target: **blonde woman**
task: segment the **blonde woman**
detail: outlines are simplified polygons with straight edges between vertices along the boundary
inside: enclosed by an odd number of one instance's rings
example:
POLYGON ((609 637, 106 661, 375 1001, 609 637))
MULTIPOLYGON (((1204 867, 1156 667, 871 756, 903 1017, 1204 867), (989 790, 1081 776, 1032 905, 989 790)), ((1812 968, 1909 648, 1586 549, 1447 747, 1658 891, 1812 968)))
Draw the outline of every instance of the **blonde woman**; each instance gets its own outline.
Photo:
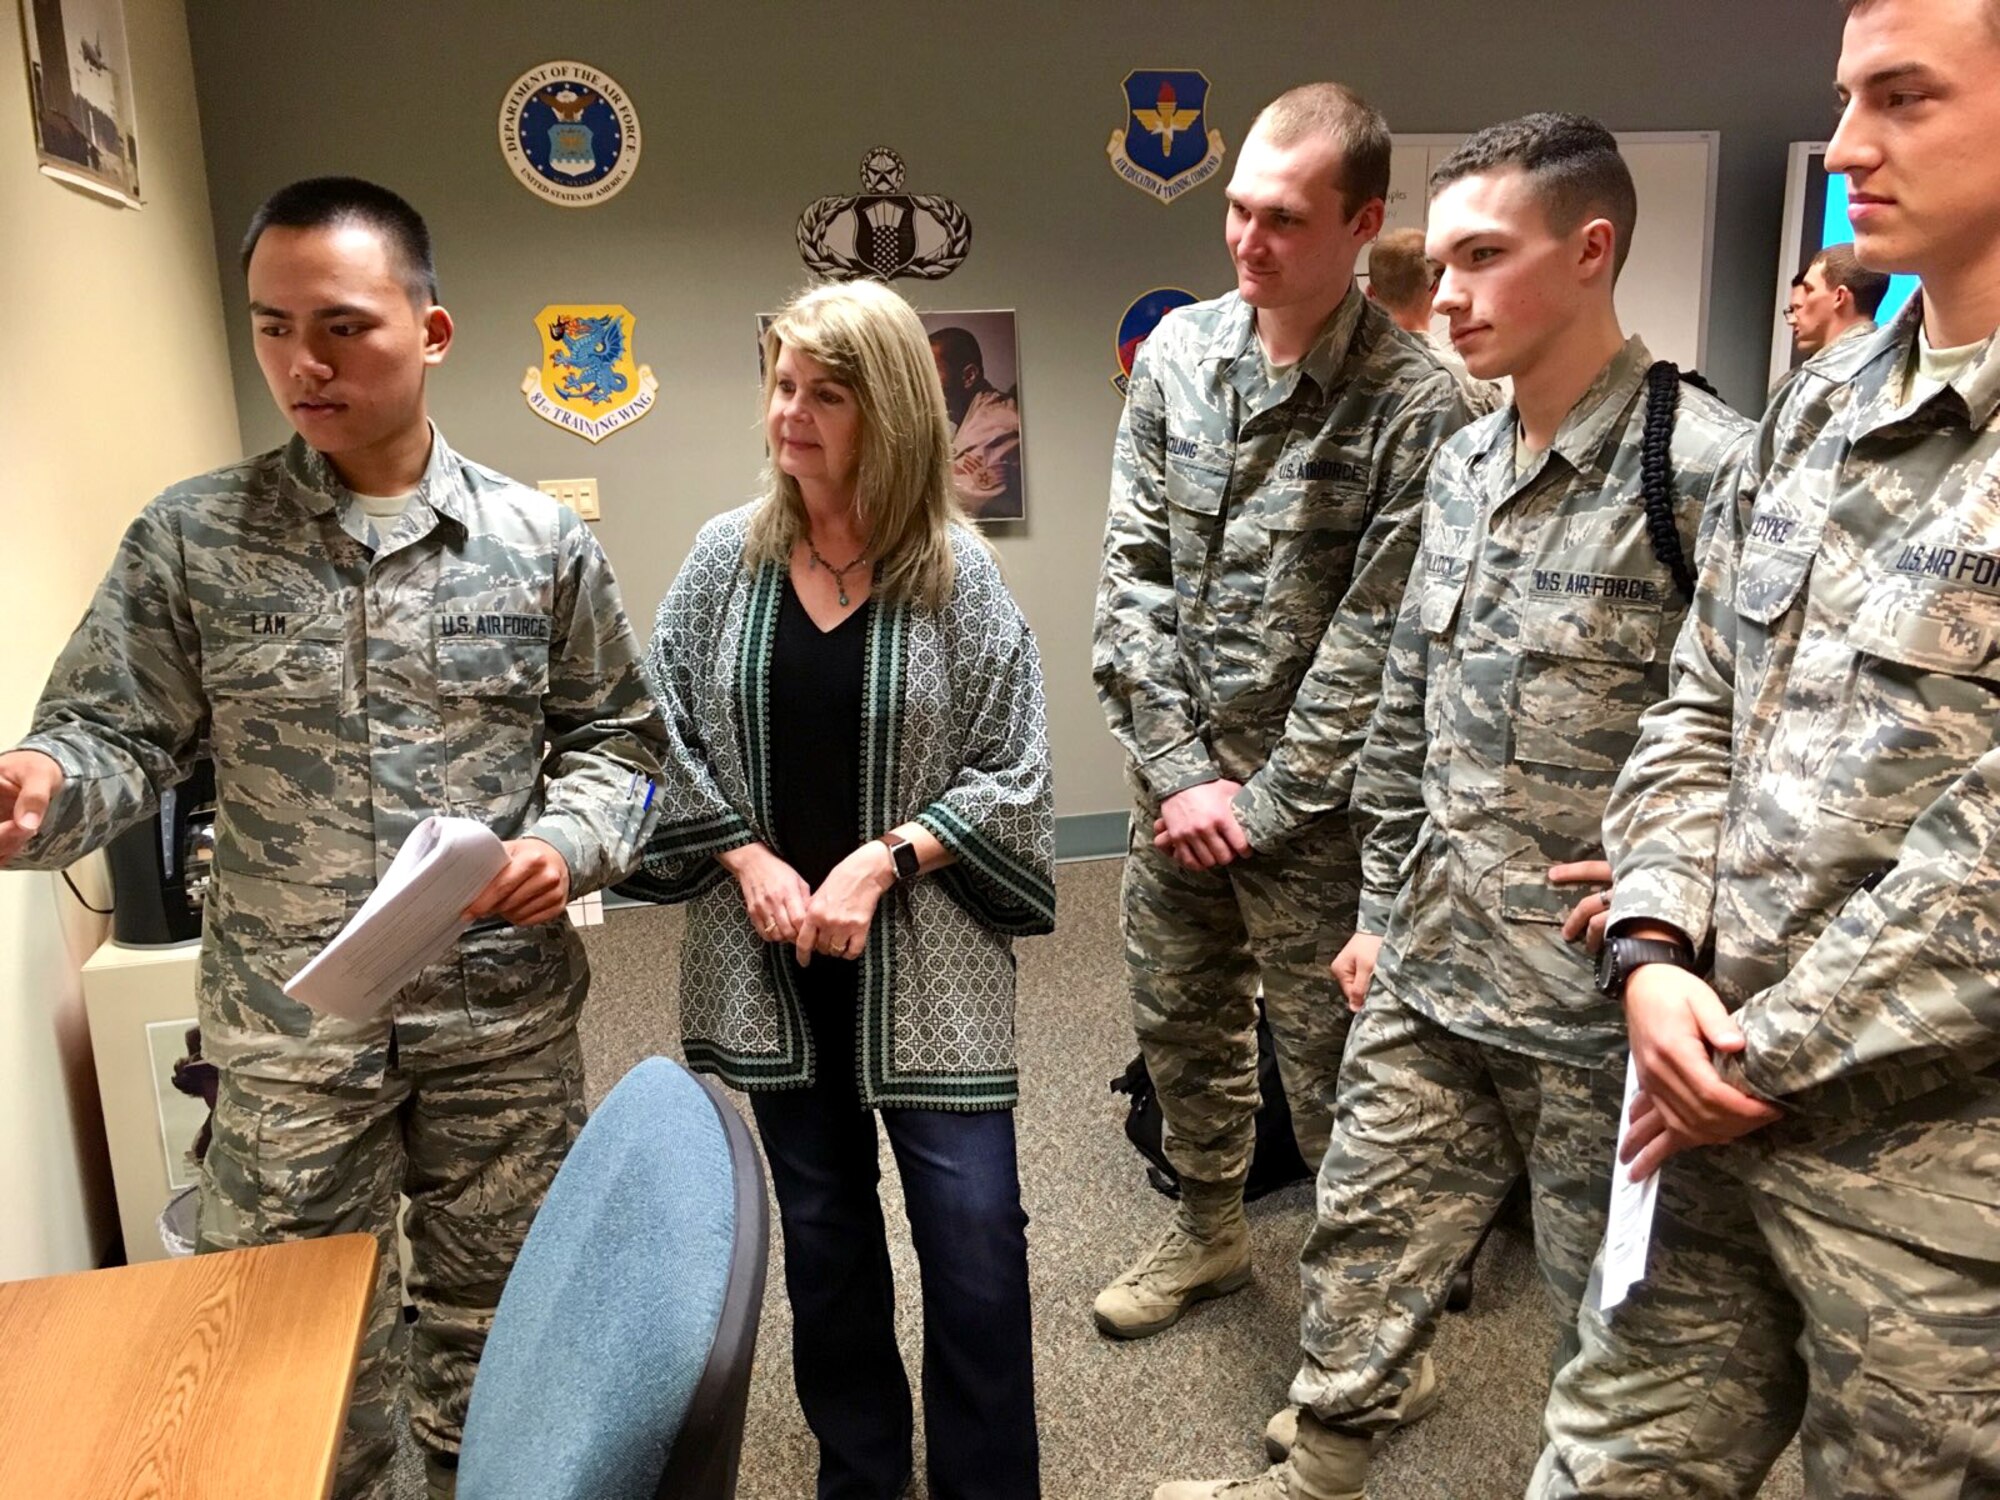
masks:
POLYGON ((1013 938, 1053 926, 1051 786, 1040 667, 1033 639, 982 540, 963 522, 952 493, 947 413, 927 338, 913 310, 886 286, 860 282, 813 289, 787 306, 765 334, 765 420, 770 462, 763 498, 706 524, 659 612, 649 670, 673 739, 662 819, 638 885, 657 899, 690 902, 679 997, 687 1061, 748 1092, 781 1209, 798 1397, 820 1445, 819 1500, 896 1500, 911 1474, 911 1396, 894 1337, 891 1271, 877 1189, 878 1114, 901 1175, 924 1290, 924 1398, 930 1492, 938 1500, 1018 1500, 1039 1494, 1025 1237, 1014 1146, 1013 938))

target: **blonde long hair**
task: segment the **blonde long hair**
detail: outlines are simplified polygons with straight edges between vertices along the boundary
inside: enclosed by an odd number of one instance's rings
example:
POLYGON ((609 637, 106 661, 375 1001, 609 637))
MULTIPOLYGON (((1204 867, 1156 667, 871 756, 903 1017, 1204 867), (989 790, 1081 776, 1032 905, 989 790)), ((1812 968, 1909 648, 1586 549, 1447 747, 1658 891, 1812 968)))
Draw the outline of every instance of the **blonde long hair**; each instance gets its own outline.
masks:
MULTIPOLYGON (((955 577, 950 525, 964 517, 952 481, 950 423, 928 337, 915 311, 899 294, 879 282, 862 280, 817 286, 795 297, 763 334, 763 410, 768 414, 781 349, 790 348, 808 356, 854 392, 860 416, 856 504, 873 567, 873 589, 884 601, 909 602, 934 611, 949 599, 955 577)), ((805 503, 797 483, 771 459, 763 472, 765 498, 752 517, 745 546, 745 564, 787 563, 796 543, 808 534, 805 503)))

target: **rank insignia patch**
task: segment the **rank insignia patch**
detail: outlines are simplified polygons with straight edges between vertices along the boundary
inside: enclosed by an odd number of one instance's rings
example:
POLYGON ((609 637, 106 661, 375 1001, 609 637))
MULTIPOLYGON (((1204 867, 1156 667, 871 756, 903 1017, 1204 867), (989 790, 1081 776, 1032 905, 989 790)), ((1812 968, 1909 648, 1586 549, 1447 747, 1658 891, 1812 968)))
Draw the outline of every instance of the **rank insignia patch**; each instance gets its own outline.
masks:
POLYGON ((1123 84, 1126 107, 1125 125, 1113 133, 1106 149, 1113 170, 1126 182, 1169 204, 1219 171, 1226 148, 1219 129, 1204 129, 1209 84, 1204 74, 1191 70, 1137 70, 1127 75, 1123 84))
POLYGON ((651 368, 637 364, 632 349, 635 316, 620 305, 552 305, 541 310, 536 319, 543 350, 540 366, 526 370, 521 389, 531 411, 550 422, 595 444, 652 410, 658 387, 651 368))
POLYGON ((1110 378, 1121 396, 1126 393, 1134 363, 1140 347, 1169 312, 1198 300, 1193 294, 1179 288, 1159 287, 1142 294, 1129 305, 1120 319, 1115 343, 1119 372, 1110 378))
POLYGON ((636 111, 618 84, 602 71, 581 62, 559 61, 541 65, 516 78, 505 94, 498 122, 502 152, 517 179, 542 198, 565 207, 589 207, 613 197, 629 182, 640 156, 641 138, 636 111))
POLYGON ((809 205, 798 221, 796 235, 801 258, 814 273, 830 278, 939 279, 961 266, 970 250, 972 227, 969 217, 954 201, 938 195, 904 193, 905 168, 902 158, 890 148, 877 146, 862 160, 860 194, 821 197, 809 205))

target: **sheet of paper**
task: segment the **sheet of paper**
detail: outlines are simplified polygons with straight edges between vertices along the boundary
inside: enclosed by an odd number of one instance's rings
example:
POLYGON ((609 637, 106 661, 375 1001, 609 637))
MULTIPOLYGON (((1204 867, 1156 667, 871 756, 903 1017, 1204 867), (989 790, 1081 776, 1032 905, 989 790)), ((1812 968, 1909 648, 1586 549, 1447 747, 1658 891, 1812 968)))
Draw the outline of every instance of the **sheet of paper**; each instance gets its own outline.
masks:
POLYGON ((427 965, 445 957, 466 928, 463 910, 508 861, 502 842, 487 827, 468 818, 428 817, 411 834, 373 892, 338 935, 285 985, 285 994, 317 1011, 357 1021, 377 1013, 427 965))
POLYGON ((1639 1183, 1631 1181, 1628 1167, 1620 1160, 1630 1126, 1631 1105, 1640 1088, 1636 1066, 1629 1056, 1618 1137, 1613 1164, 1613 1181, 1600 1275, 1599 1310, 1607 1313, 1624 1301, 1632 1285, 1644 1278, 1659 1181, 1657 1171, 1639 1183))

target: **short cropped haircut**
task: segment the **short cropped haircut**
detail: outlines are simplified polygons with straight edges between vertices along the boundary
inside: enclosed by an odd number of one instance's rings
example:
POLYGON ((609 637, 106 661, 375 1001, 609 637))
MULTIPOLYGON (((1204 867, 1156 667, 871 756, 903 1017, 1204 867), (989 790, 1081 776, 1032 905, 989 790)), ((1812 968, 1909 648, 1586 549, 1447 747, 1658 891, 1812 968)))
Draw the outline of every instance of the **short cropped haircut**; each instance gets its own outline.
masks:
POLYGON ((1399 310, 1413 306, 1434 283, 1433 269, 1424 252, 1424 232, 1413 227, 1385 232, 1374 241, 1369 251, 1368 272, 1370 284, 1378 300, 1387 307, 1399 310))
MULTIPOLYGON (((1988 24, 1996 39, 2000 39, 2000 0, 1987 0, 1983 8, 1988 24)), ((1849 15, 1869 7, 1876 0, 1838 0, 1839 5, 1844 14, 1849 15)))
POLYGON ((1384 116, 1348 87, 1331 81, 1300 85, 1279 96, 1260 111, 1251 128, 1275 146, 1286 148, 1313 136, 1335 145, 1340 158, 1340 179, 1335 185, 1342 193, 1344 214, 1350 219, 1372 200, 1387 198, 1390 182, 1392 139, 1384 116))
POLYGON ((388 189, 359 178, 334 176, 301 180, 273 192, 254 213, 242 244, 241 259, 246 273, 257 242, 268 227, 314 229, 353 224, 365 225, 381 236, 395 256, 412 303, 423 306, 437 301, 437 285, 429 231, 422 216, 404 199, 388 189))
POLYGON ((1429 191, 1433 197, 1443 188, 1466 177, 1511 169, 1521 170, 1541 204, 1550 227, 1558 235, 1567 234, 1591 217, 1609 220, 1614 230, 1614 280, 1623 269, 1636 223, 1637 203, 1632 177, 1611 132, 1595 119, 1570 113, 1539 112, 1481 129, 1452 151, 1431 176, 1429 191))
POLYGON ((1890 284, 1890 275, 1862 266, 1851 244, 1827 246, 1817 253, 1808 265, 1808 270, 1815 266, 1820 268, 1823 280, 1828 288, 1847 288, 1858 312, 1872 319, 1883 302, 1890 284))

